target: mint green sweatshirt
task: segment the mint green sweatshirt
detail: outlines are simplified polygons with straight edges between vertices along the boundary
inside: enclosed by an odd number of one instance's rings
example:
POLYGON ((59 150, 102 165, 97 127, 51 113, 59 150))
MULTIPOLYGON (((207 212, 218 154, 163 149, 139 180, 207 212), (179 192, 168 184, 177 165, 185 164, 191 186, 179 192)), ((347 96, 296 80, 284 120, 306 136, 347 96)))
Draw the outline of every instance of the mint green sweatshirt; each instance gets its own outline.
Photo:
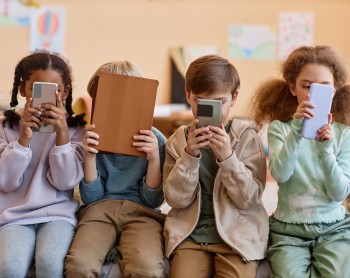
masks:
POLYGON ((274 217, 281 221, 289 223, 331 223, 345 218, 345 210, 341 203, 347 197, 350 192, 350 131, 349 127, 336 122, 332 124, 333 134, 333 140, 321 142, 302 138, 301 133, 303 120, 294 119, 287 122, 283 122, 276 120, 271 123, 268 130, 270 169, 272 177, 276 179, 279 185, 277 210, 274 213, 274 217))

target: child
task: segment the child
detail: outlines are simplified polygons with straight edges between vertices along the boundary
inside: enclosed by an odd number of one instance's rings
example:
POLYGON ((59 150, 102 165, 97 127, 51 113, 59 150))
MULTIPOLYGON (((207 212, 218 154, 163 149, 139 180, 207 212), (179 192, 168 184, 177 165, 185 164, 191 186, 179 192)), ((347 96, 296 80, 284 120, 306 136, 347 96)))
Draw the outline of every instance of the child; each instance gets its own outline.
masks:
POLYGON ((264 123, 271 123, 268 129, 269 150, 271 175, 277 180, 279 187, 277 208, 270 220, 270 235, 271 245, 268 251, 268 258, 272 266, 273 277, 346 277, 350 272, 350 220, 341 203, 350 192, 350 131, 349 126, 350 86, 344 86, 347 78, 343 62, 333 49, 327 46, 308 47, 304 46, 291 53, 282 66, 283 80, 273 80, 264 84, 258 89, 253 102, 254 117, 259 127, 264 123), (303 139, 301 135, 304 118, 312 118, 314 105, 309 102, 309 88, 312 83, 328 84, 334 86, 336 91, 328 124, 319 129, 318 140, 303 139))
MULTIPOLYGON (((81 213, 76 233, 66 261, 66 277, 97 277, 101 271, 101 267, 109 250, 116 244, 119 252, 118 260, 121 271, 125 277, 163 277, 163 266, 164 262, 162 230, 164 219, 164 215, 154 209, 163 202, 161 171, 164 159, 164 144, 165 138, 157 129, 143 130, 133 138, 133 145, 140 151, 145 153, 146 157, 129 156, 120 154, 99 154, 95 147, 98 143, 99 135, 93 132, 95 125, 87 126, 84 143, 85 158, 84 167, 84 178, 80 184, 80 191, 82 199, 87 208, 81 213)), ((97 88, 96 80, 101 72, 108 72, 139 77, 140 75, 133 65, 127 61, 105 63, 98 69, 91 78, 87 88, 90 96, 94 97, 97 88)))
POLYGON ((222 122, 220 126, 208 126, 197 128, 198 119, 194 120, 189 126, 181 126, 166 142, 166 157, 164 165, 164 189, 165 199, 172 208, 165 220, 164 232, 166 248, 166 256, 170 258, 170 277, 197 277, 255 277, 259 260, 265 257, 268 235, 268 217, 262 203, 262 195, 265 185, 266 163, 263 145, 253 125, 236 120, 227 121, 230 109, 236 102, 240 81, 236 68, 225 59, 215 55, 209 55, 200 58, 191 63, 186 74, 186 98, 192 109, 193 115, 197 118, 197 100, 202 99, 220 100, 222 104, 222 122))
POLYGON ((70 66, 58 55, 43 51, 33 53, 23 58, 16 67, 12 92, 11 106, 13 110, 6 111, 0 125, 0 269, 1 277, 25 277, 28 270, 34 259, 36 268, 36 277, 63 277, 64 259, 72 240, 76 223, 75 212, 79 202, 72 200, 73 189, 83 176, 83 161, 84 155, 82 143, 84 129, 78 126, 84 126, 83 115, 74 118, 71 106, 72 100, 72 83, 70 66), (56 92, 57 107, 50 104, 42 104, 43 112, 31 107, 32 99, 32 88, 34 82, 49 82, 58 84, 58 92, 56 92), (32 128, 37 128, 42 123, 53 124, 55 132, 51 133, 32 132, 32 128), (13 111, 18 104, 17 97, 18 91, 27 99, 23 111, 13 111))

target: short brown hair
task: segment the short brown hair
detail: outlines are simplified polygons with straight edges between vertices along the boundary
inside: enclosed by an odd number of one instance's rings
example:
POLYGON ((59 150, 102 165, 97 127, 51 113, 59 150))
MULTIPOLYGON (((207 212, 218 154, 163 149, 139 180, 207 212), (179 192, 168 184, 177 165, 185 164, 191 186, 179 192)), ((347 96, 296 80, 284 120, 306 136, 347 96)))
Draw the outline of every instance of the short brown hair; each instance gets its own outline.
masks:
POLYGON ((233 96, 240 86, 240 80, 237 69, 227 60, 217 55, 206 55, 195 60, 191 63, 186 73, 186 80, 185 82, 186 90, 194 94, 198 94, 206 92, 211 93, 215 92, 219 90, 226 90, 230 91, 233 96))

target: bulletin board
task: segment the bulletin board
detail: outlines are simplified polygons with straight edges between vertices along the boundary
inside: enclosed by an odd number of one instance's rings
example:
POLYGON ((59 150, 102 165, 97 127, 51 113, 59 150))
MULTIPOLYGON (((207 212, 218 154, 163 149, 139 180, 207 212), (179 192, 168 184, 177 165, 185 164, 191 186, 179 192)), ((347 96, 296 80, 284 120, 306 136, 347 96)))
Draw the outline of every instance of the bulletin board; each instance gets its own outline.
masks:
MULTIPOLYGON (((350 57, 350 40, 346 29, 350 24, 350 2, 346 0, 311 0, 307 1, 297 0, 201 0, 152 0, 105 0, 93 1, 43 0, 38 2, 43 5, 64 7, 66 15, 66 25, 64 53, 69 60, 73 69, 74 81, 74 99, 87 95, 86 86, 92 74, 103 63, 114 60, 128 60, 135 64, 145 77, 160 80, 156 103, 161 104, 170 103, 170 75, 171 63, 169 57, 169 49, 175 46, 194 46, 213 45, 218 48, 218 54, 228 58, 228 43, 229 25, 234 24, 256 24, 277 25, 280 12, 313 13, 313 44, 331 44, 347 61, 350 57)), ((14 69, 20 58, 29 53, 29 28, 18 26, 0 26, 0 103, 9 103, 14 69)), ((237 102, 231 114, 243 117, 248 115, 247 109, 251 96, 259 83, 269 78, 279 76, 279 60, 253 60, 236 58, 230 60, 238 69, 241 79, 241 87, 237 102)))

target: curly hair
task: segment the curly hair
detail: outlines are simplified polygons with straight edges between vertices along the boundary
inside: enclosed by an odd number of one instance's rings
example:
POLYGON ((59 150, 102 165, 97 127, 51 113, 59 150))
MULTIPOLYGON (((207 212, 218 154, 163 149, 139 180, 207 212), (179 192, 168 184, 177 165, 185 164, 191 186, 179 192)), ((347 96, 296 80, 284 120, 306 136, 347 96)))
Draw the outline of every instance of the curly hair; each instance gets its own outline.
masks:
POLYGON ((66 110, 68 114, 67 121, 68 126, 72 127, 75 126, 83 126, 87 123, 84 119, 84 114, 74 115, 72 108, 72 82, 71 69, 67 61, 58 53, 51 53, 45 50, 39 50, 21 59, 15 69, 10 105, 11 109, 4 112, 5 119, 3 122, 4 127, 8 122, 10 129, 18 125, 20 121, 20 116, 15 112, 15 108, 18 104, 17 96, 18 94, 20 83, 28 81, 35 70, 46 70, 51 69, 57 71, 60 75, 66 88, 68 85, 70 88, 66 101, 66 110))
POLYGON ((304 66, 308 64, 314 64, 323 65, 330 69, 334 78, 334 85, 336 93, 333 99, 332 107, 331 111, 333 115, 333 120, 350 126, 350 114, 348 110, 350 106, 350 86, 346 85, 347 74, 345 66, 340 56, 330 46, 318 46, 314 47, 308 46, 302 46, 292 52, 286 60, 282 63, 281 70, 283 79, 273 79, 263 83, 257 89, 250 103, 251 113, 253 119, 258 127, 261 128, 263 124, 272 122, 274 120, 279 120, 285 122, 292 118, 298 105, 297 98, 290 93, 289 85, 296 84, 296 80, 304 66))

